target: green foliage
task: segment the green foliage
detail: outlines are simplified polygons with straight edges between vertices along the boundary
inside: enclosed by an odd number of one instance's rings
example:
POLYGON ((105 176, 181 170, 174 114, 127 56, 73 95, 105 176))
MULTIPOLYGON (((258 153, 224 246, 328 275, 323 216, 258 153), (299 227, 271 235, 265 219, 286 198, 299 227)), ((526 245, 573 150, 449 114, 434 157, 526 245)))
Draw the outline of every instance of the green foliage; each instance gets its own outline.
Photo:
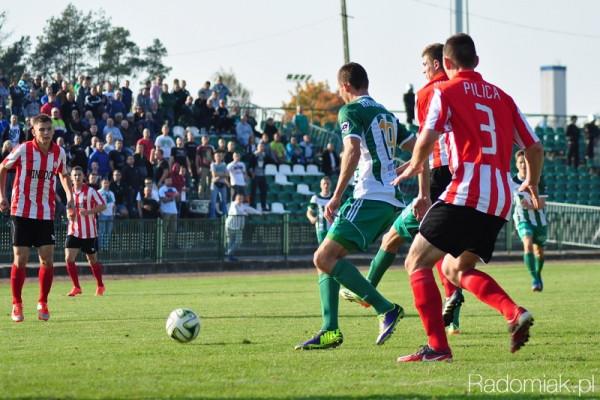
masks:
POLYGON ((105 39, 105 43, 100 58, 101 62, 98 68, 98 75, 100 80, 109 80, 119 82, 120 78, 127 76, 135 76, 136 70, 142 66, 142 61, 139 57, 140 51, 136 43, 130 40, 130 33, 127 29, 120 27, 115 27, 110 29, 105 39))
MULTIPOLYGON (((580 379, 600 376, 599 320, 597 309, 597 284, 600 280, 600 264, 548 263, 545 269, 545 291, 537 294, 530 291, 528 274, 522 264, 482 267, 506 288, 514 299, 528 307, 536 318, 530 342, 517 354, 509 354, 506 325, 501 316, 468 294, 461 313, 462 334, 450 338, 455 363, 396 365, 396 357, 416 350, 427 339, 413 305, 412 295, 405 272, 399 268, 390 270, 380 285, 382 292, 405 307, 407 315, 400 323, 393 337, 383 346, 376 346, 377 322, 373 311, 342 301, 340 305, 340 325, 346 342, 336 350, 295 352, 293 346, 313 334, 321 324, 316 275, 314 271, 215 275, 106 279, 107 292, 104 297, 93 297, 94 285, 90 279, 82 279, 83 296, 72 298, 65 296, 70 287, 65 279, 56 279, 50 298, 51 320, 46 323, 36 320, 37 279, 29 278, 24 289, 25 322, 18 324, 11 322, 7 311, 0 317, 0 398, 7 399, 68 398, 73 399, 312 399, 340 400, 345 399, 485 399, 486 395, 476 392, 468 394, 468 374, 479 374, 491 378, 547 378, 580 379), (189 307, 200 315, 202 325, 199 337, 189 344, 180 344, 168 338, 165 331, 165 322, 169 313, 177 307, 189 307)), ((502 394, 503 399, 532 399, 551 397, 540 393, 502 394)), ((8 287, 3 283, 5 310, 9 309, 8 287)), ((597 398, 599 389, 596 383, 596 392, 581 398, 597 398)), ((573 398, 577 394, 563 392, 561 398, 573 398)))
POLYGON ((227 71, 221 68, 220 70, 213 75, 213 85, 219 76, 222 78, 222 82, 228 87, 231 93, 229 97, 231 101, 235 102, 242 106, 251 103, 251 92, 240 83, 237 78, 235 74, 232 70, 227 71))
POLYGON ((155 38, 150 46, 146 47, 143 51, 143 57, 140 64, 146 73, 146 77, 145 80, 151 80, 158 76, 164 77, 173 69, 164 65, 163 58, 167 56, 167 49, 159 39, 155 38))

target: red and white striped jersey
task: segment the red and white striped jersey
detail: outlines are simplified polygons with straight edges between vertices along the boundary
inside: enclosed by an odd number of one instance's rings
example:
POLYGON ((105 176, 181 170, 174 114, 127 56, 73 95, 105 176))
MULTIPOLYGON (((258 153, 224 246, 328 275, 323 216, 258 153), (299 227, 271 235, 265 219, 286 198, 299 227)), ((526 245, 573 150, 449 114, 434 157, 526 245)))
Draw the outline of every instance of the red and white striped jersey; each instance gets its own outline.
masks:
POLYGON ((90 210, 105 203, 103 198, 95 189, 84 184, 78 192, 73 189, 73 197, 75 205, 75 220, 69 220, 68 227, 68 234, 82 239, 95 238, 98 236, 96 217, 96 215, 80 215, 80 210, 90 210))
POLYGON ((43 220, 50 220, 54 219, 56 197, 55 192, 57 174, 67 174, 66 163, 66 155, 64 150, 53 142, 46 155, 41 151, 34 139, 18 145, 3 161, 3 165, 8 169, 12 168, 16 169, 11 201, 11 215, 20 217, 43 220))
MULTIPOLYGON (((426 120, 428 109, 435 89, 440 83, 448 80, 448 78, 444 71, 442 71, 433 76, 433 77, 426 85, 417 92, 416 109, 417 120, 419 123, 419 132, 421 132, 424 126, 424 121, 426 120)), ((429 157, 429 164, 431 169, 449 165, 446 139, 447 135, 440 135, 439 139, 435 142, 433 151, 429 157)))
POLYGON ((539 140, 510 96, 497 87, 483 80, 480 74, 474 71, 461 71, 455 78, 440 84, 434 91, 425 123, 425 128, 439 132, 447 132, 449 148, 449 167, 453 174, 452 181, 439 199, 447 203, 475 208, 479 211, 507 219, 511 206, 512 180, 510 170, 513 142, 523 149, 529 147, 539 140))

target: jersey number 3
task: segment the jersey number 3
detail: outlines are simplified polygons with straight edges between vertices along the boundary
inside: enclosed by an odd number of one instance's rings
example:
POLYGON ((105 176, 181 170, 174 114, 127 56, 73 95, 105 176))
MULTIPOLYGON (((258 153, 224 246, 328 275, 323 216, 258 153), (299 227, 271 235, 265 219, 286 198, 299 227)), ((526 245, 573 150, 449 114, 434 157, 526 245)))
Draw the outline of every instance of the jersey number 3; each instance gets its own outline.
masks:
POLYGON ((475 108, 487 114, 488 120, 488 124, 480 124, 480 129, 482 132, 489 133, 491 140, 491 145, 488 147, 482 147, 482 154, 495 155, 497 151, 497 143, 495 127, 495 123, 493 113, 491 108, 485 105, 479 103, 475 103, 475 108))

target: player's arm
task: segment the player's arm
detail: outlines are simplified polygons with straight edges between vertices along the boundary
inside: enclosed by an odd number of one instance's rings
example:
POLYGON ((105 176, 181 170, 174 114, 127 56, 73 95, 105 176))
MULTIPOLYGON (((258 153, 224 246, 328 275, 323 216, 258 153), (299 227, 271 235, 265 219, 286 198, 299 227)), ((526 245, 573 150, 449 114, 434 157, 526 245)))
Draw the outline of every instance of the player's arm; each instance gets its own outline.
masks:
POLYGON ((316 204, 311 201, 309 204, 309 205, 306 212, 306 216, 310 223, 313 225, 317 222, 317 218, 315 210, 316 204))
POLYGON ((401 173, 393 182, 394 186, 398 184, 402 181, 417 175, 425 170, 425 165, 433 149, 435 142, 439 139, 440 132, 430 129, 424 129, 421 134, 419 134, 414 147, 411 159, 408 163, 404 164, 400 169, 405 168, 401 171, 397 171, 401 173))
POLYGON ((360 157, 360 139, 354 135, 350 135, 343 138, 344 150, 342 156, 340 173, 336 187, 330 200, 325 207, 324 217, 331 223, 335 217, 335 215, 340 205, 343 194, 352 178, 358 164, 360 157))
POLYGON ((9 206, 8 200, 6 198, 6 184, 8 169, 4 163, 0 163, 0 211, 4 212, 8 210, 9 206))

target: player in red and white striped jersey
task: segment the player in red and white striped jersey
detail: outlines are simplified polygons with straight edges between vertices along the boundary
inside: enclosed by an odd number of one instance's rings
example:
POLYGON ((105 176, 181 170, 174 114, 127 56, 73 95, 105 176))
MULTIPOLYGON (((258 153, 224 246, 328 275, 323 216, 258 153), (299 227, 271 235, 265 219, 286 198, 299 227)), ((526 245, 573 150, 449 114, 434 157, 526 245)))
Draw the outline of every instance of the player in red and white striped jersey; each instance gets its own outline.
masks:
POLYGON ((405 264, 408 271, 417 309, 428 336, 428 344, 414 354, 398 358, 399 362, 452 360, 452 354, 447 341, 443 320, 440 314, 441 300, 432 272, 433 264, 444 255, 443 272, 454 284, 472 292, 477 298, 500 312, 507 320, 511 334, 511 353, 520 349, 529 338, 529 329, 534 319, 527 310, 518 306, 490 276, 475 269, 478 259, 488 262, 491 258, 498 233, 505 223, 511 206, 510 166, 513 141, 525 149, 525 158, 528 165, 528 175, 520 189, 530 193, 534 207, 539 207, 538 186, 543 158, 543 148, 511 98, 499 88, 486 82, 474 70, 478 63, 474 42, 467 34, 457 34, 447 40, 443 49, 444 67, 450 80, 435 87, 423 132, 419 136, 410 162, 397 181, 419 174, 441 132, 448 132, 450 170, 453 174, 451 184, 427 213, 421 224, 419 233, 411 245, 405 264))
POLYGON ((5 192, 7 170, 12 168, 16 170, 11 202, 12 232, 14 259, 11 271, 11 285, 13 300, 12 321, 19 322, 23 321, 22 300, 21 295, 26 275, 25 270, 31 247, 37 247, 40 260, 39 276, 40 290, 38 306, 38 319, 49 320, 47 302, 53 279, 53 260, 55 239, 54 234, 54 217, 56 197, 55 191, 56 177, 58 175, 65 192, 69 217, 72 218, 72 201, 70 180, 67 172, 65 151, 52 141, 54 133, 51 117, 41 114, 32 119, 34 139, 20 144, 0 165, 0 209, 5 212, 9 207, 5 192))
POLYGON ((76 262, 75 262, 80 250, 86 254, 92 273, 97 282, 96 295, 101 297, 104 293, 105 289, 102 279, 102 266, 99 262, 97 257, 98 241, 98 234, 96 216, 106 209, 106 205, 101 195, 93 188, 84 183, 84 173, 81 167, 74 167, 71 172, 71 177, 73 184, 73 196, 75 207, 74 211, 75 217, 68 223, 68 231, 65 246, 65 254, 67 271, 73 283, 73 287, 67 296, 75 296, 81 294, 82 292, 79 282, 76 262))

